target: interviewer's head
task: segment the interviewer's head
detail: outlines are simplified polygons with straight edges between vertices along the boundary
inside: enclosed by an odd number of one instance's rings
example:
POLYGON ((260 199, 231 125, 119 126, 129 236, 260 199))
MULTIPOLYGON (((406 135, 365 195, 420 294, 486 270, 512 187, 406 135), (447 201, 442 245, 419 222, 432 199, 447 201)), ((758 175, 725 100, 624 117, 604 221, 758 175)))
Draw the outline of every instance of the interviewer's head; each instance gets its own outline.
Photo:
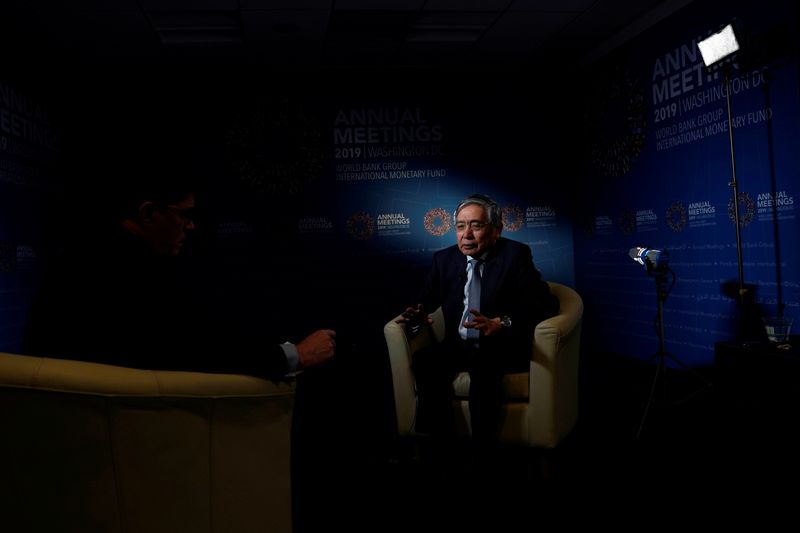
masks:
POLYGON ((118 181, 112 202, 114 218, 133 234, 145 241, 155 255, 168 256, 175 256, 179 254, 190 232, 195 229, 196 213, 195 184, 192 183, 193 171, 191 164, 177 164, 164 161, 158 161, 146 166, 135 164, 121 170, 117 177, 118 181))

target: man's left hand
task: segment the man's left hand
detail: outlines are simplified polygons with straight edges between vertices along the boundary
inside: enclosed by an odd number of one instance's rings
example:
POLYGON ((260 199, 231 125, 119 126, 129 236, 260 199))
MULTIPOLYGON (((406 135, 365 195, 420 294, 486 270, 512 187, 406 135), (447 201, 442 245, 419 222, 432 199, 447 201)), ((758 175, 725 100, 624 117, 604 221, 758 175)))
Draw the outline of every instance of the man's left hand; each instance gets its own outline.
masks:
POLYGON ((464 323, 465 327, 479 330, 484 338, 499 333, 502 329, 501 320, 499 317, 493 318, 489 318, 483 315, 477 309, 469 309, 470 313, 473 317, 472 321, 468 321, 464 323))

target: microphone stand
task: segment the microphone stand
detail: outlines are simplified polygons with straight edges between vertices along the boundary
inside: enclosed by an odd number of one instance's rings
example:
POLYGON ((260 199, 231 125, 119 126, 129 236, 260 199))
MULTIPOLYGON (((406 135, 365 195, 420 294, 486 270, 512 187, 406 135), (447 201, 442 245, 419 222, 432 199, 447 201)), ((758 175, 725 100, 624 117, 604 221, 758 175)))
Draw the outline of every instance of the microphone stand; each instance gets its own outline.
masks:
POLYGON ((635 438, 639 439, 641 435, 650 410, 654 403, 656 392, 660 385, 663 390, 665 383, 666 359, 669 359, 702 382, 704 386, 677 403, 682 403, 712 385, 702 375, 672 354, 665 350, 664 341, 664 328, 663 305, 669 292, 667 288, 667 274, 672 274, 674 280, 674 272, 667 266, 660 266, 656 268, 650 258, 644 258, 648 273, 653 277, 656 284, 657 306, 657 332, 659 343, 658 351, 649 358, 648 364, 657 358, 656 369, 647 403, 635 438))

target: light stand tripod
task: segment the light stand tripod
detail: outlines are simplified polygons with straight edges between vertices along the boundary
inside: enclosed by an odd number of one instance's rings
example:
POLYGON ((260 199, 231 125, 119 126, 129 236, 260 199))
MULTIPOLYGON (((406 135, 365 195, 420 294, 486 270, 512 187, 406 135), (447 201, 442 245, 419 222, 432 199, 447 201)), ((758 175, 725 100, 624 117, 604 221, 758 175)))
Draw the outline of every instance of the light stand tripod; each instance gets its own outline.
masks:
POLYGON ((648 364, 657 358, 656 369, 649 396, 637 433, 637 440, 641 435, 649 412, 655 401, 656 392, 659 387, 665 388, 666 359, 669 359, 702 382, 704 386, 677 403, 682 403, 711 385, 702 375, 682 361, 664 349, 664 329, 663 306, 669 291, 667 287, 667 277, 671 274, 674 286, 675 274, 666 264, 666 253, 661 251, 660 256, 663 260, 656 259, 655 262, 648 257, 646 253, 642 254, 642 260, 647 268, 648 274, 652 276, 656 284, 657 306, 657 332, 659 343, 658 351, 649 358, 648 364))
POLYGON ((731 104, 730 64, 725 64, 723 84, 725 91, 726 98, 727 118, 729 137, 729 141, 732 178, 728 185, 732 188, 733 196, 734 219, 736 243, 737 254, 738 274, 739 289, 738 294, 738 300, 740 304, 744 305, 747 294, 744 279, 740 214, 740 201, 736 169, 736 162, 735 158, 733 122, 731 104))
POLYGON ((731 99, 731 65, 740 50, 741 25, 735 20, 718 31, 704 39, 697 42, 697 46, 700 52, 708 74, 721 67, 723 71, 723 86, 726 99, 727 121, 731 167, 731 180, 728 184, 733 190, 733 205, 737 252, 739 290, 738 297, 739 303, 743 305, 747 299, 747 290, 744 280, 740 212, 739 205, 740 200, 738 188, 734 142, 734 128, 731 99))

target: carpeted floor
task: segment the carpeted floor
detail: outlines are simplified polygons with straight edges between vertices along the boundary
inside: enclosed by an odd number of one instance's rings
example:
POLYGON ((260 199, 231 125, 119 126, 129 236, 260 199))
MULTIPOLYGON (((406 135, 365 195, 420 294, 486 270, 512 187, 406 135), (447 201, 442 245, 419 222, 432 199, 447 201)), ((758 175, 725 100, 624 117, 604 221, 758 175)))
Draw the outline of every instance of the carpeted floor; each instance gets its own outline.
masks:
POLYGON ((343 528, 348 531, 405 531, 422 529, 424 523, 438 524, 449 531, 474 530, 490 519, 493 531, 515 531, 533 518, 581 523, 588 513, 604 525, 635 525, 658 516, 689 516, 717 524, 770 507, 764 501, 780 501, 787 493, 779 487, 784 480, 796 486, 798 439, 794 437, 793 420, 785 420, 783 427, 775 427, 775 417, 762 417, 762 407, 746 409, 719 392, 712 369, 703 371, 702 380, 684 371, 668 369, 662 394, 641 423, 656 368, 652 365, 604 353, 581 358, 580 420, 571 435, 556 450, 538 450, 501 445, 490 457, 476 458, 467 440, 441 447, 425 438, 400 438, 394 435, 390 377, 378 362, 371 368, 358 364, 358 371, 339 368, 304 377, 299 384, 295 416, 293 464, 295 532, 306 533, 343 528), (722 497, 728 510, 717 514, 715 500, 722 497), (366 380, 365 375, 381 379, 366 380))

